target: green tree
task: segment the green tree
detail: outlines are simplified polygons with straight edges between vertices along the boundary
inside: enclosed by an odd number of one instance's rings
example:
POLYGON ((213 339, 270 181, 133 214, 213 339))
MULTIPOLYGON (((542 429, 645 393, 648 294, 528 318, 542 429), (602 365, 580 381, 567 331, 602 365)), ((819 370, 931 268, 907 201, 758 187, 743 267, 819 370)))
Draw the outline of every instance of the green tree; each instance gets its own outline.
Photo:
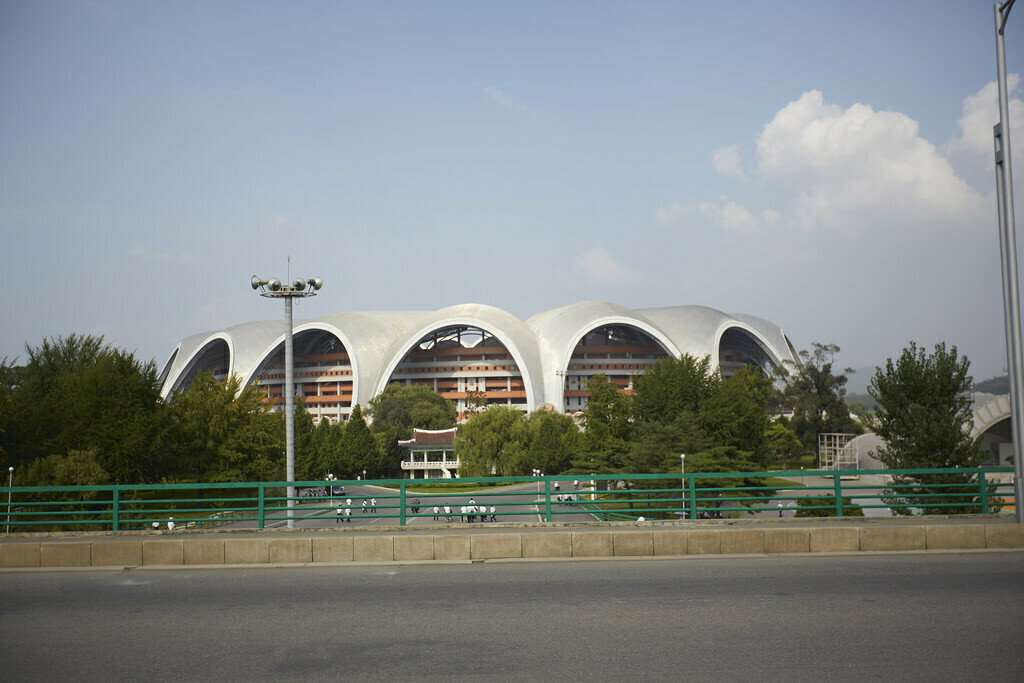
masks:
POLYGON ((370 401, 368 413, 372 420, 370 428, 378 444, 381 459, 380 468, 381 476, 392 477, 401 475, 401 461, 408 451, 399 445, 397 441, 411 439, 413 428, 437 430, 449 429, 455 425, 457 417, 455 405, 426 387, 391 384, 380 394, 370 401))
POLYGON ((588 432, 621 440, 629 440, 632 428, 632 398, 611 381, 603 373, 592 376, 585 382, 588 398, 584 421, 585 428, 588 432))
POLYGON ((347 472, 349 477, 361 476, 364 470, 367 477, 382 477, 382 466, 380 449, 363 416, 360 405, 356 404, 353 409, 340 441, 341 459, 341 470, 347 472))
POLYGON ((537 410, 526 417, 527 443, 525 460, 517 473, 525 475, 532 474, 533 468, 549 474, 559 474, 569 469, 576 444, 575 436, 580 432, 571 416, 543 410, 537 410))
POLYGON ((697 418, 697 423, 712 443, 718 446, 733 447, 740 451, 748 452, 759 469, 766 469, 769 464, 769 452, 766 435, 769 424, 767 405, 770 383, 757 367, 745 366, 736 371, 732 377, 715 381, 711 392, 697 418))
MULTIPOLYGON (((696 479, 695 484, 700 507, 710 510, 716 510, 721 507, 731 507, 744 506, 761 502, 744 489, 764 486, 764 479, 757 477, 735 477, 717 477, 713 479, 696 479), (704 489, 724 489, 739 489, 734 492, 710 491, 704 489), (721 501, 722 496, 739 498, 733 501, 721 501), (749 502, 743 499, 749 497, 749 502)), ((755 461, 752 452, 741 450, 733 446, 717 446, 701 452, 688 453, 686 457, 686 473, 724 473, 757 472, 762 470, 760 463, 755 461)), ((774 496, 775 492, 770 489, 759 489, 755 495, 762 498, 774 496)))
POLYGON ((157 372, 154 363, 141 363, 131 354, 104 344, 102 337, 72 335, 65 338, 45 339, 38 348, 27 347, 28 363, 19 373, 6 372, 5 386, 4 449, 11 465, 20 465, 51 455, 68 455, 73 451, 91 452, 112 481, 119 483, 137 483, 157 475, 157 461, 154 445, 165 424, 165 410, 159 396, 157 372))
POLYGON ((525 415, 519 410, 509 406, 495 405, 476 415, 460 427, 455 439, 455 452, 460 461, 460 471, 463 476, 475 477, 488 476, 511 476, 527 474, 527 432, 525 415))
POLYGON ((264 402, 255 384, 242 389, 240 380, 237 376, 225 381, 216 381, 208 371, 200 371, 187 391, 175 395, 170 404, 171 422, 163 441, 172 454, 172 476, 182 481, 209 482, 244 481, 283 481, 286 477, 284 457, 284 420, 281 412, 271 412, 270 406, 264 402))
POLYGON ((795 454, 802 450, 802 445, 796 434, 780 421, 776 421, 767 429, 766 436, 768 452, 774 457, 781 459, 781 468, 786 469, 788 456, 795 454))
MULTIPOLYGON (((798 518, 827 517, 837 517, 835 508, 836 502, 835 496, 822 496, 801 498, 797 503, 797 509, 794 516, 798 518)), ((844 496, 842 500, 844 517, 865 517, 862 508, 857 505, 853 505, 850 498, 844 496)))
POLYGON ((673 423, 682 413, 699 413, 717 383, 717 373, 713 372, 709 355, 699 359, 685 353, 681 358, 667 357, 660 359, 645 373, 634 377, 634 388, 636 393, 633 403, 636 420, 644 422, 673 423))
POLYGON ((472 416, 484 411, 487 407, 487 400, 485 392, 477 390, 471 390, 466 392, 465 405, 465 411, 464 418, 468 420, 472 416))
POLYGON ((372 419, 372 423, 380 428, 395 426, 408 431, 407 435, 401 438, 411 438, 411 428, 438 430, 450 428, 455 425, 457 417, 455 406, 451 401, 445 399, 425 386, 409 386, 390 383, 381 394, 371 399, 368 413, 372 419))
POLYGON ((24 368, 14 366, 5 356, 0 363, 0 464, 3 464, 5 469, 12 460, 9 453, 9 440, 16 434, 18 421, 15 414, 14 394, 21 380, 24 368))
MULTIPOLYGON (((888 358, 884 369, 878 368, 867 389, 878 404, 873 425, 875 433, 884 440, 884 445, 873 453, 886 467, 896 469, 977 467, 981 463, 982 453, 977 442, 970 437, 969 428, 973 420, 970 397, 971 377, 969 373, 970 361, 965 357, 959 357, 955 345, 948 352, 944 343, 937 344, 930 356, 912 341, 896 361, 888 358)), ((892 483, 909 487, 892 489, 891 500, 898 503, 912 503, 928 514, 943 514, 979 511, 978 505, 945 506, 967 500, 961 496, 952 495, 948 486, 973 484, 977 479, 973 474, 948 474, 894 475, 892 483), (913 501, 919 495, 935 496, 913 501)), ((893 510, 898 514, 911 514, 909 509, 901 507, 893 510)))
POLYGON ((684 420, 678 419, 669 425, 658 421, 642 422, 637 426, 629 446, 629 450, 623 462, 625 472, 637 473, 670 472, 680 467, 680 454, 695 451, 696 442, 688 435, 684 420))
MULTIPOLYGON (((99 463, 95 453, 86 451, 72 451, 65 455, 52 455, 32 461, 19 476, 18 486, 92 486, 107 483, 109 476, 99 463)), ((98 498, 99 491, 83 492, 45 494, 33 494, 43 499, 92 500, 98 498)))
MULTIPOLYGON (((845 374, 833 374, 834 357, 841 350, 835 343, 827 345, 815 342, 812 346, 813 351, 800 351, 801 362, 794 367, 780 366, 775 369, 776 379, 782 385, 773 398, 781 409, 792 411, 791 426, 803 445, 806 452, 817 452, 819 433, 844 433, 859 434, 864 431, 862 426, 851 417, 845 399, 847 378, 845 374)), ((844 373, 852 373, 848 368, 844 373)))
POLYGON ((700 359, 685 355, 679 358, 660 359, 650 373, 635 378, 634 421, 628 455, 620 462, 624 470, 632 472, 674 472, 679 466, 679 454, 709 452, 716 448, 731 448, 749 455, 750 460, 759 470, 767 467, 770 456, 766 433, 769 425, 767 409, 771 383, 756 367, 742 367, 730 378, 724 380, 718 371, 712 370, 708 356, 700 359))
POLYGON ((321 478, 319 456, 314 441, 316 427, 313 423, 312 417, 306 409, 301 397, 297 397, 294 406, 294 436, 295 456, 294 465, 296 481, 307 481, 321 478))
POLYGON ((344 466, 341 450, 341 444, 346 427, 344 422, 334 422, 326 418, 321 418, 313 435, 312 449, 314 454, 314 461, 318 468, 315 472, 317 478, 325 477, 329 473, 341 478, 348 474, 344 466))

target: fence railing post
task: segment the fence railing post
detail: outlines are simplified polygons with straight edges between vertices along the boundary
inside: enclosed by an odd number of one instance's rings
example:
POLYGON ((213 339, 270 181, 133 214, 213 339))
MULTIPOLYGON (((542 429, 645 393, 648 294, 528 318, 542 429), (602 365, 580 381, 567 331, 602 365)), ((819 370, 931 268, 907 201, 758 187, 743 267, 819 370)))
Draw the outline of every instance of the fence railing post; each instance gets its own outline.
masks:
POLYGON ((982 514, 989 514, 990 511, 989 506, 987 486, 986 478, 984 470, 978 468, 978 480, 980 488, 979 496, 981 504, 981 510, 982 514))
POLYGON ((405 480, 402 480, 400 484, 399 501, 400 513, 399 524, 404 527, 406 524, 406 485, 405 480))
POLYGON ((257 520, 259 529, 265 529, 265 491, 266 485, 261 481, 258 485, 258 501, 257 520))
POLYGON ((695 484, 695 477, 692 475, 686 475, 688 480, 689 505, 688 516, 691 519, 697 519, 696 489, 695 484))
POLYGON ((545 482, 545 522, 552 522, 551 493, 551 481, 546 479, 545 482))
POLYGON ((120 498, 119 494, 120 492, 119 488, 115 486, 112 491, 112 523, 113 531, 119 531, 119 506, 120 498))
POLYGON ((833 475, 834 483, 834 489, 836 512, 836 516, 840 517, 844 516, 843 512, 842 491, 841 478, 838 471, 833 475))

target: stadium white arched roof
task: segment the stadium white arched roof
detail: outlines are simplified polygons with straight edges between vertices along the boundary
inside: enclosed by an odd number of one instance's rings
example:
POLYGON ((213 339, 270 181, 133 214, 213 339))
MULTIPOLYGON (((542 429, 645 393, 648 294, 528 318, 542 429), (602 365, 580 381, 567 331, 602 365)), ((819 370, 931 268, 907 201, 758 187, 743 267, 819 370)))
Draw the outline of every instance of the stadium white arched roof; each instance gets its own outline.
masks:
POLYGON ((632 327, 643 331, 657 341, 667 353, 676 356, 681 355, 678 347, 666 333, 641 314, 625 307, 605 302, 583 302, 540 313, 528 319, 526 324, 535 332, 543 369, 544 393, 552 403, 561 396, 562 380, 556 373, 566 369, 575 347, 588 332, 604 326, 620 325, 632 327))
POLYGON ((523 378, 527 394, 527 404, 533 409, 537 404, 533 383, 540 377, 541 367, 535 340, 529 329, 517 318, 499 308, 478 304, 463 304, 420 315, 417 325, 392 344, 386 355, 386 363, 380 366, 373 393, 369 398, 383 391, 398 365, 417 343, 432 332, 448 328, 462 326, 479 328, 491 334, 502 343, 513 357, 523 378))
MULTIPOLYGON (((672 355, 687 353, 697 357, 708 355, 717 367, 722 336, 731 329, 739 330, 758 344, 772 363, 797 362, 791 344, 779 326, 751 315, 730 315, 705 306, 682 306, 635 310, 607 302, 583 302, 536 314, 524 322, 503 310, 482 304, 463 304, 432 311, 340 312, 294 323, 294 335, 314 329, 334 334, 346 349, 353 371, 353 403, 365 404, 383 389, 399 364, 414 346, 433 331, 459 326, 477 327, 492 335, 506 347, 517 364, 527 390, 527 410, 532 410, 546 402, 558 402, 561 386, 557 372, 565 369, 576 345, 589 331, 606 326, 629 326, 647 334, 672 355)), ((184 388, 181 384, 212 344, 226 343, 229 357, 227 372, 250 382, 263 361, 283 345, 285 324, 280 320, 244 323, 221 331, 192 335, 180 341, 163 372, 162 396, 184 388)))

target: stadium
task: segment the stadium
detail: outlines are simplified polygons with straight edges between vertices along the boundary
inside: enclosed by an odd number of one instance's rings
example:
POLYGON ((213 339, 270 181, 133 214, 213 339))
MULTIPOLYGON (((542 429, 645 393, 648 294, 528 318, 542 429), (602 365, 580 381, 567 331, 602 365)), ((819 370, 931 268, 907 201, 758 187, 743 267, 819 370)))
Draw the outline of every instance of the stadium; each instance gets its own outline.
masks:
MULTIPOLYGON (((755 365, 767 373, 773 366, 797 361, 795 349, 780 327, 757 317, 693 305, 634 310, 606 302, 583 302, 536 314, 524 322, 500 308, 477 304, 461 304, 434 311, 341 312, 293 323, 294 379, 297 394, 314 420, 345 420, 357 404, 364 406, 390 384, 422 385, 455 402, 460 418, 465 414, 467 397, 494 405, 507 405, 529 412, 542 408, 573 414, 586 410, 586 380, 601 373, 624 390, 631 390, 632 380, 665 356, 708 356, 725 377, 744 365, 755 365)), ((221 379, 237 375, 245 386, 255 383, 271 402, 283 397, 285 323, 280 320, 245 323, 220 331, 196 334, 179 341, 160 375, 162 397, 187 390, 201 370, 221 379)))

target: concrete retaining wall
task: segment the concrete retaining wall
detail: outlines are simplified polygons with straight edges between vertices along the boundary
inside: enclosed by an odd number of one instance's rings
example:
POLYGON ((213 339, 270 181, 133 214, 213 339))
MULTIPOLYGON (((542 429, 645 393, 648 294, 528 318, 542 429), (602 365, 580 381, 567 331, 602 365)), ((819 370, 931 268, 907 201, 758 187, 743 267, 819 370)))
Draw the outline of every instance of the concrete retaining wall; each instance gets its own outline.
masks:
POLYGON ((45 540, 34 541, 21 539, 0 543, 0 567, 17 568, 176 566, 199 565, 270 565, 365 562, 460 561, 524 558, 648 557, 658 556, 935 550, 1024 549, 1024 524, 940 524, 851 527, 784 527, 684 529, 580 530, 558 529, 523 532, 509 530, 498 533, 451 532, 443 534, 346 535, 217 537, 180 535, 155 538, 121 538, 45 540))

